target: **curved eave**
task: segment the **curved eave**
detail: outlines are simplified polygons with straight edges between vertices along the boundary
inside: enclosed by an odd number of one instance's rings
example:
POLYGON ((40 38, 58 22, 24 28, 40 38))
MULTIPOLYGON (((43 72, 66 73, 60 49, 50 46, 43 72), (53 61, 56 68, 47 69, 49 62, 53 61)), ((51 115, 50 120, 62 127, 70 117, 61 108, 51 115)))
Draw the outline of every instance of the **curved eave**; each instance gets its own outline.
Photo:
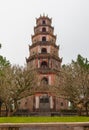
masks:
POLYGON ((38 54, 33 55, 26 59, 26 61, 27 63, 34 59, 38 59, 43 58, 41 59, 46 58, 51 58, 56 60, 60 62, 62 62, 62 58, 60 58, 54 55, 50 55, 49 53, 45 54, 40 53, 38 54))
POLYGON ((42 68, 35 68, 30 70, 33 71, 33 70, 40 74, 59 74, 60 70, 61 69, 57 69, 53 68, 54 69, 50 68, 44 68, 46 69, 42 68))
POLYGON ((35 43, 34 43, 30 46, 30 50, 31 49, 39 45, 42 46, 50 46, 50 45, 55 47, 55 48, 59 49, 59 45, 58 47, 55 43, 47 41, 45 42, 40 41, 35 43))
POLYGON ((57 73, 61 71, 58 69, 53 69, 49 68, 47 69, 37 68, 39 69, 35 69, 41 74, 57 74, 57 73))
POLYGON ((37 36, 40 35, 49 35, 55 38, 56 40, 56 35, 51 34, 48 32, 40 32, 34 35, 32 35, 32 39, 37 36))
POLYGON ((42 24, 44 25, 38 25, 33 28, 35 29, 41 27, 47 27, 45 26, 52 28, 54 31, 54 27, 50 25, 46 24, 42 24))
POLYGON ((52 19, 47 16, 41 16, 38 18, 36 18, 36 24, 41 18, 42 20, 47 19, 51 22, 52 22, 52 19))

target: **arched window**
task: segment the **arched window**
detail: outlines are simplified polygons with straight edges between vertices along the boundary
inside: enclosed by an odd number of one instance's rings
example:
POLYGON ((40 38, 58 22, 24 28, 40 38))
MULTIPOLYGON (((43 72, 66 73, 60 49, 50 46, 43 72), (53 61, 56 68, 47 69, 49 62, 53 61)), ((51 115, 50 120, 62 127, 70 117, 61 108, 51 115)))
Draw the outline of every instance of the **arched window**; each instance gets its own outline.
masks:
POLYGON ((41 68, 47 68, 48 66, 46 61, 43 61, 41 64, 41 68))
POLYGON ((44 21, 43 19, 42 24, 46 24, 45 19, 44 21))
POLYGON ((42 37, 42 41, 45 42, 46 41, 46 37, 42 37))
POLYGON ((42 29, 42 32, 46 32, 46 28, 44 26, 42 29))
POLYGON ((46 48, 42 48, 41 51, 41 53, 47 53, 47 49, 46 48))
POLYGON ((43 85, 47 85, 48 83, 48 78, 44 77, 43 77, 41 81, 42 86, 43 85))

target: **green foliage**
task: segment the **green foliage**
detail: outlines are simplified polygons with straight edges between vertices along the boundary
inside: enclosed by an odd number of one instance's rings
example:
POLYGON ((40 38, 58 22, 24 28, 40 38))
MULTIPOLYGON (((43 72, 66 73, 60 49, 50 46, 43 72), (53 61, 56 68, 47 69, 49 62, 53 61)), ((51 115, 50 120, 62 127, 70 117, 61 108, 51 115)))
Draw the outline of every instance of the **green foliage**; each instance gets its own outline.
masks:
MULTIPOLYGON (((6 67, 10 66, 10 62, 7 60, 6 59, 6 58, 1 55, 0 56, 0 74, 4 73, 3 72, 2 68, 3 69, 5 67, 6 67)), ((0 45, 0 50, 1 48, 1 43, 0 45)))
POLYGON ((88 59, 83 57, 79 54, 77 57, 77 60, 75 61, 72 60, 72 63, 75 64, 79 65, 80 67, 85 69, 89 69, 89 63, 88 59))
POLYGON ((5 67, 10 65, 10 63, 7 59, 6 61, 6 58, 0 55, 0 69, 2 69, 2 67, 5 67))

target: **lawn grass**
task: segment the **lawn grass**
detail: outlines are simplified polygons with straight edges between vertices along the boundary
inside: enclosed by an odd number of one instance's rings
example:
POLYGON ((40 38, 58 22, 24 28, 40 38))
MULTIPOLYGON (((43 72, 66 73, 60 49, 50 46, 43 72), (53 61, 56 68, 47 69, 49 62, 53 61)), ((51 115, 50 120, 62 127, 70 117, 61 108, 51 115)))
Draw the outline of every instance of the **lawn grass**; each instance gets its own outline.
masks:
POLYGON ((81 117, 75 116, 77 117, 0 117, 0 123, 42 123, 57 122, 89 122, 89 117, 81 117))

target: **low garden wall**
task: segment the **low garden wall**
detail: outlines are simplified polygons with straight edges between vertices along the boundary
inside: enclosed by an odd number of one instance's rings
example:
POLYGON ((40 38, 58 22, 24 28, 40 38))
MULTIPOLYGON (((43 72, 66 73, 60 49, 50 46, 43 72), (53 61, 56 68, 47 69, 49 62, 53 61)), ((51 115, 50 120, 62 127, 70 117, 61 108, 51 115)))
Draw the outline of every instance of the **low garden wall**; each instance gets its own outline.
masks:
POLYGON ((19 123, 18 124, 12 123, 6 123, 0 124, 0 130, 89 130, 89 123, 88 122, 86 123, 23 123, 25 124, 19 123))

